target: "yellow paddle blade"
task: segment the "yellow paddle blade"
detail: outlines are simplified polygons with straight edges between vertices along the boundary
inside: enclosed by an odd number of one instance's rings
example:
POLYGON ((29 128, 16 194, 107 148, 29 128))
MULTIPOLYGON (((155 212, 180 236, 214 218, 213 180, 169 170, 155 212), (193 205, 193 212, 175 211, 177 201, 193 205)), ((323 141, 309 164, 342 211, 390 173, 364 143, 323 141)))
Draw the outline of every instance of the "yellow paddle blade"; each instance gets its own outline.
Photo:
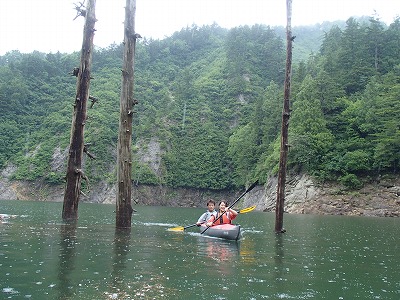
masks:
POLYGON ((170 231, 184 231, 184 227, 180 226, 179 227, 171 228, 167 229, 170 231))
POLYGON ((246 208, 240 210, 239 213, 246 213, 254 210, 256 206, 257 205, 253 205, 253 206, 246 208))

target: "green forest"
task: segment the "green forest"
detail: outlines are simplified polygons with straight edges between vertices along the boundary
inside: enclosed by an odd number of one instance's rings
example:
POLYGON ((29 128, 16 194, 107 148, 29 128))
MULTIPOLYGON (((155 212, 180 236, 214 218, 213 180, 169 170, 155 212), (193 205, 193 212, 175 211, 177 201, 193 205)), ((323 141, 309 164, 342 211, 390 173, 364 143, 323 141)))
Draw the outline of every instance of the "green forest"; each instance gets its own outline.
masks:
MULTIPOLYGON (((133 152, 132 177, 136 184, 143 184, 221 190, 235 189, 258 178, 264 182, 278 171, 284 76, 286 53, 285 28, 262 25, 246 26, 226 29, 214 24, 201 27, 194 25, 161 40, 141 38, 136 45, 134 97, 137 101, 133 122, 133 152)), ((400 167, 400 17, 388 25, 372 17, 361 19, 351 18, 344 22, 293 28, 294 41, 289 140, 288 168, 296 172, 305 172, 319 181, 336 181, 349 188, 360 188, 365 181, 389 174, 399 174, 400 167)), ((15 170, 11 179, 32 181, 41 179, 50 184, 62 184, 64 181, 76 84, 72 71, 79 63, 80 53, 23 53, 12 51, 0 57, 0 170, 12 165, 15 170), (55 157, 64 157, 60 167, 55 157)), ((99 100, 92 105, 89 100, 88 118, 85 127, 85 142, 96 159, 85 158, 85 173, 92 182, 106 181, 112 184, 116 179, 116 157, 123 43, 94 49, 90 94, 99 100)))

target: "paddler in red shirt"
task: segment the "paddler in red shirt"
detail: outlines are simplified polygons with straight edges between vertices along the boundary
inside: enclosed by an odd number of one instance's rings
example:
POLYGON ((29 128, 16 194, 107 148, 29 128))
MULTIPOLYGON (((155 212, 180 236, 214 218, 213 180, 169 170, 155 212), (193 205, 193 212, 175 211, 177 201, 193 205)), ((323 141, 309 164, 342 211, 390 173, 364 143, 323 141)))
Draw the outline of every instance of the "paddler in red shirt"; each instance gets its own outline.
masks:
POLYGON ((228 203, 222 200, 219 204, 219 211, 216 216, 212 215, 206 224, 209 227, 215 225, 227 224, 231 224, 232 220, 234 220, 238 214, 238 212, 230 208, 228 208, 228 203))

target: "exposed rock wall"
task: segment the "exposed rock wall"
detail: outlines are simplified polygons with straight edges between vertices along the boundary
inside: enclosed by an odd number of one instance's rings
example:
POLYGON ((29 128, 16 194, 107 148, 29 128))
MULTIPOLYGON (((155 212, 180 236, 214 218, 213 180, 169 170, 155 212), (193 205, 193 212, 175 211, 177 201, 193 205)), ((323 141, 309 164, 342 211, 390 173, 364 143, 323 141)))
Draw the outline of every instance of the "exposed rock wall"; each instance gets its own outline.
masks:
MULTIPOLYGON (((344 191, 340 186, 332 184, 315 184, 308 175, 299 175, 291 176, 287 182, 285 192, 285 211, 289 213, 306 214, 352 215, 367 216, 371 216, 400 217, 400 178, 389 179, 367 184, 361 189, 357 191, 344 191)), ((244 200, 244 206, 250 206, 256 204, 258 209, 265 211, 275 211, 277 178, 271 178, 264 186, 255 188, 244 200)))
MULTIPOLYGON (((358 191, 346 192, 336 185, 326 184, 322 185, 314 183, 308 175, 296 175, 288 178, 286 187, 285 206, 285 211, 289 213, 308 214, 321 214, 400 217, 400 178, 382 181, 367 185, 358 191)), ((211 198, 217 202, 221 200, 233 201, 244 191, 222 191, 218 192, 206 190, 178 188, 174 189, 163 186, 133 185, 133 202, 142 205, 185 207, 204 207, 207 200, 211 198)), ((64 185, 52 185, 39 181, 35 182, 13 181, 8 178, 13 171, 11 166, 1 172, 0 185, 0 199, 50 201, 63 201, 64 185)), ((246 207, 257 204, 257 210, 268 211, 275 211, 277 178, 269 178, 268 183, 256 187, 238 203, 238 207, 246 207)), ((115 185, 103 182, 93 186, 90 192, 85 191, 85 196, 81 196, 81 201, 86 202, 106 203, 111 204, 115 203, 116 195, 115 185)))

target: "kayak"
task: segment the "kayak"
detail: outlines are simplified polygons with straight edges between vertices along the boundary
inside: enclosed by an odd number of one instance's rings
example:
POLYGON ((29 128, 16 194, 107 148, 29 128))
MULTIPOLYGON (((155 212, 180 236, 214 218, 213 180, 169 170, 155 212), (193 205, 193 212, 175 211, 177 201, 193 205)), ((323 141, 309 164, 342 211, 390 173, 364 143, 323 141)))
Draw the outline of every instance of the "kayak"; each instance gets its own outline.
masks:
MULTIPOLYGON (((223 224, 221 225, 216 225, 212 226, 206 230, 206 231, 202 234, 207 236, 221 238, 229 240, 238 240, 240 236, 240 225, 227 224, 223 224)), ((199 227, 200 228, 200 232, 202 232, 207 228, 204 224, 199 227)))

